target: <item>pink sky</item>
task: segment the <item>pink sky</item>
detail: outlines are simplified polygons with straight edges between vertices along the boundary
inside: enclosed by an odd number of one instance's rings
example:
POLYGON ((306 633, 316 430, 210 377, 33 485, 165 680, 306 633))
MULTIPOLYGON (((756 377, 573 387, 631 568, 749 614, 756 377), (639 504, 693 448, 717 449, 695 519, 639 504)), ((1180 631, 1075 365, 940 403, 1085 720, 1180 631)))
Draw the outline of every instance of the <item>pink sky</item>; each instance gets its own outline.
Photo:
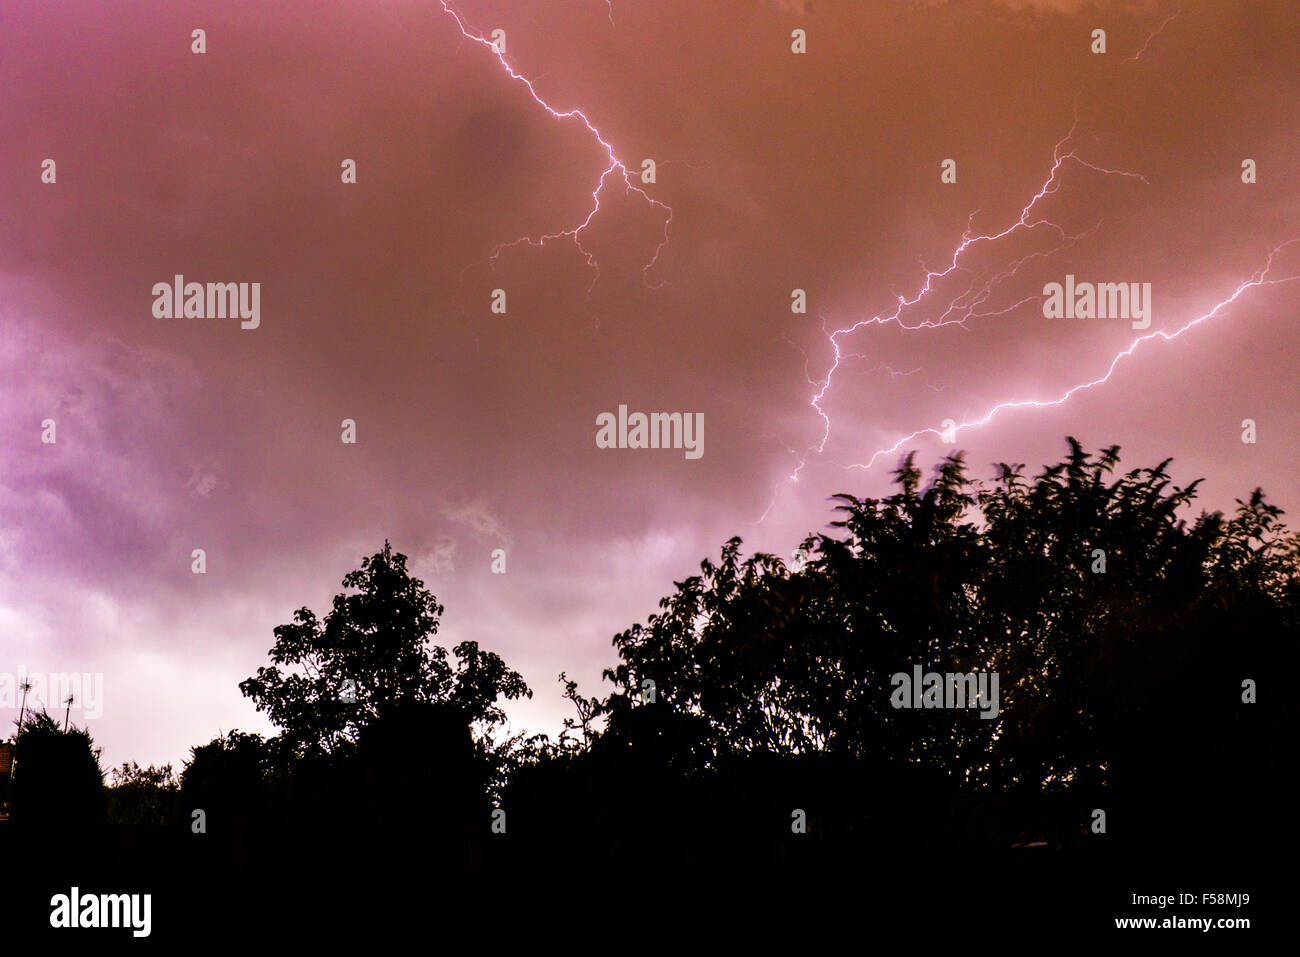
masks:
MULTIPOLYGON (((103 715, 89 722, 106 763, 182 761, 190 747, 232 728, 270 730, 236 686, 265 662, 273 629, 304 604, 323 614, 343 575, 389 538, 446 606, 440 644, 474 638, 523 672, 536 697, 511 711, 515 727, 554 731, 566 710, 554 676, 564 669, 594 695, 615 633, 642 619, 730 535, 782 555, 831 519, 831 493, 883 494, 902 451, 915 448, 926 469, 954 448, 924 434, 866 470, 847 468, 918 430, 978 419, 999 402, 1054 398, 1099 376, 1140 334, 1122 320, 1045 320, 1038 297, 1047 281, 1151 282, 1154 330, 1174 331, 1212 310, 1300 230, 1294 48, 1300 9, 1285 0, 1234 5, 1168 4, 615 1, 552 1, 461 3, 470 30, 505 29, 509 61, 557 111, 581 109, 629 168, 656 158, 659 180, 645 192, 673 209, 669 242, 643 275, 663 236, 664 211, 609 181, 582 240, 493 248, 582 224, 608 157, 582 122, 553 117, 434 1, 379 4, 13 3, 0 20, 0 193, 0 671, 103 673, 103 715), (1053 223, 973 246, 901 323, 937 322, 959 292, 1023 261, 967 323, 917 331, 880 323, 839 339, 843 358, 820 404, 833 423, 824 449, 788 480, 825 428, 811 403, 835 358, 826 330, 887 314, 948 264, 965 231, 1001 233, 1045 184, 1078 105, 1078 123, 1053 188, 1031 211, 1053 223), (706 454, 596 448, 596 415, 619 408, 704 413, 706 454), (180 273, 196 281, 261 282, 261 322, 153 318, 151 287, 180 273), (808 314, 790 313, 791 289, 808 290, 808 314), (507 315, 489 312, 492 289, 508 291, 507 315), (1089 52, 1092 29, 1107 30, 1108 53, 1089 52), (340 442, 341 419, 357 421, 357 445, 340 442), (957 159, 957 183, 940 183, 941 160, 957 159), (206 549, 207 574, 191 574, 191 549, 206 549), (344 157, 358 161, 357 184, 339 181, 344 157), (808 53, 790 52, 792 29, 808 31, 808 53), (206 30, 207 53, 190 53, 192 29, 206 30), (494 548, 507 550, 507 574, 491 574, 494 548), (1257 161, 1259 183, 1240 182, 1246 157, 1257 161), (44 419, 57 420, 57 443, 40 443, 44 419), (57 183, 40 182, 44 158, 56 159, 57 183)), ((1053 408, 1008 410, 957 437, 974 474, 988 478, 996 461, 1056 462, 1070 433, 1092 448, 1119 443, 1129 469, 1172 457, 1179 485, 1205 475, 1201 505, 1226 510, 1258 484, 1283 508, 1296 509, 1298 282, 1256 287, 1176 339, 1146 341, 1101 384, 1053 408), (1257 421, 1258 443, 1241 443, 1242 419, 1257 421)), ((1300 242, 1278 254, 1271 278, 1300 275, 1300 242)))

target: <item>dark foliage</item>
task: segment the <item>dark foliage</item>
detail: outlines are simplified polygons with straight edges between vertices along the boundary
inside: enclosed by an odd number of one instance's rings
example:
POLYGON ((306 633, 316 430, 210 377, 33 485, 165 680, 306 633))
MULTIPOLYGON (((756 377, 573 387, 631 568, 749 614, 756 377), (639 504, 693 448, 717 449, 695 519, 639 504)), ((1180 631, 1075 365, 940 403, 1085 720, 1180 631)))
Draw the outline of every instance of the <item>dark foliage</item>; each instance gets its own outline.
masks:
POLYGON ((42 713, 28 713, 17 733, 11 803, 11 814, 14 821, 29 825, 77 824, 81 825, 103 823, 105 816, 106 801, 102 770, 99 764, 99 752, 86 729, 72 727, 64 731, 50 715, 42 713))

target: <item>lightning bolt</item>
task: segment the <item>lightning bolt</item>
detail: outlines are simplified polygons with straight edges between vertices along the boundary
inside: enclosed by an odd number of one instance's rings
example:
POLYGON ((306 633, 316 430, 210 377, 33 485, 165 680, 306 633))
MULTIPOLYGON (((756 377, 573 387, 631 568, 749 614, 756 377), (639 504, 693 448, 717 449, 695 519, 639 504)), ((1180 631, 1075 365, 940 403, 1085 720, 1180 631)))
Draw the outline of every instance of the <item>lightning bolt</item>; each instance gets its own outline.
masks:
MULTIPOLYGON (((1076 393, 1090 389, 1107 382, 1120 362, 1132 355, 1143 343, 1156 339, 1172 341, 1191 329, 1213 318, 1239 298, 1246 290, 1261 286, 1277 285, 1300 280, 1300 273, 1273 279, 1268 278, 1275 258, 1284 249, 1300 241, 1300 237, 1287 241, 1273 248, 1264 265, 1251 278, 1241 282, 1233 292, 1206 312, 1187 322, 1173 332, 1158 330, 1135 339, 1128 347, 1114 356, 1103 375, 1072 387, 1054 400, 1026 400, 1002 402, 992 407, 981 418, 958 424, 949 435, 986 424, 1002 411, 1027 407, 1042 408, 1062 405, 1076 393)), ((880 456, 891 454, 908 442, 927 434, 942 437, 945 432, 932 428, 923 428, 906 435, 891 446, 877 450, 866 462, 843 467, 850 469, 869 469, 880 456)))
MULTIPOLYGON (((963 326, 968 319, 1005 315, 1040 296, 1026 297, 1001 310, 979 313, 973 310, 986 302, 998 285, 1014 276, 1029 259, 1053 255, 1071 243, 1099 229, 1100 223, 1082 234, 1070 236, 1058 225, 1045 218, 1038 218, 1034 210, 1045 198, 1059 191, 1062 170, 1068 162, 1101 174, 1132 178, 1148 184, 1144 176, 1132 171, 1102 167, 1081 158, 1075 149, 1065 149, 1074 137, 1078 124, 1078 105, 1076 97, 1072 127, 1053 147, 1053 162, 1043 183, 1010 224, 998 232, 975 234, 972 227, 979 210, 972 213, 958 245, 954 248, 946 269, 936 270, 925 267, 925 279, 913 297, 898 296, 893 312, 860 320, 850 325, 827 332, 826 319, 822 316, 822 328, 832 348, 833 358, 830 368, 819 383, 807 374, 808 357, 805 352, 805 375, 816 391, 809 403, 823 422, 821 439, 801 454, 793 472, 774 488, 770 501, 755 525, 762 524, 776 505, 784 482, 797 483, 811 456, 823 454, 830 436, 831 420, 822 404, 843 361, 850 358, 867 358, 861 354, 842 352, 841 340, 864 328, 892 323, 907 331, 937 328, 955 324, 963 326), (962 258, 977 245, 994 243, 1020 232, 1031 233, 1043 226, 1058 236, 1058 244, 1050 250, 1025 255, 1000 272, 981 279, 975 275, 968 287, 952 299, 937 319, 909 325, 902 320, 903 312, 922 303, 942 280, 962 269, 962 258), (963 313, 957 318, 950 318, 958 311, 963 313)), ((887 451, 882 450, 872 457, 872 462, 887 451)))
MULTIPOLYGON (((810 404, 824 423, 820 442, 806 450, 788 480, 796 483, 811 454, 824 454, 832 423, 822 404, 842 361, 867 357, 841 351, 841 340, 866 327, 894 323, 909 331, 965 324, 967 320, 1003 316, 1042 296, 1027 296, 1004 308, 985 312, 977 311, 1001 284, 1015 277, 1022 266, 1032 259, 1051 256, 1100 227, 1100 223, 1084 233, 1070 237, 1060 226, 1035 214, 1039 203, 1061 188, 1061 171, 1068 162, 1102 175, 1132 178, 1148 184, 1147 178, 1136 172, 1099 166, 1082 158, 1075 148, 1067 149, 1079 124, 1076 98, 1075 121, 1069 132, 1056 143, 1048 176, 1010 225, 998 232, 975 234, 972 229, 978 210, 972 216, 946 267, 938 271, 924 266, 925 279, 913 297, 898 296, 893 312, 868 318, 826 333, 834 355, 830 368, 819 384, 808 377, 816 389, 810 404), (1029 234, 1042 227, 1058 235, 1055 248, 1028 254, 993 275, 973 275, 967 288, 952 298, 937 318, 910 325, 903 321, 903 312, 926 301, 938 283, 958 271, 969 271, 961 263, 967 252, 977 245, 995 243, 1022 231, 1029 234)), ((439 0, 444 12, 454 20, 463 37, 490 50, 508 76, 525 87, 530 97, 557 120, 578 120, 587 130, 609 160, 592 192, 592 206, 578 225, 534 238, 527 236, 495 246, 488 260, 493 266, 504 251, 525 244, 542 247, 549 241, 570 240, 595 272, 588 294, 599 279, 599 265, 593 253, 582 244, 582 234, 601 210, 601 197, 611 179, 622 182, 625 196, 634 192, 652 207, 664 213, 663 236, 642 271, 644 283, 655 289, 648 276, 668 242, 673 208, 654 198, 634 182, 631 171, 587 115, 581 109, 558 110, 538 93, 532 80, 514 70, 497 44, 467 27, 462 17, 446 0, 439 0)), ((1077 393, 1106 383, 1122 361, 1132 355, 1143 343, 1156 339, 1170 341, 1222 312, 1250 288, 1300 280, 1300 274, 1269 279, 1276 256, 1300 237, 1273 248, 1263 267, 1207 312, 1171 332, 1159 330, 1140 337, 1114 356, 1102 376, 1072 387, 1054 399, 1005 401, 992 406, 981 418, 958 424, 948 435, 985 425, 1004 410, 1060 406, 1077 393)), ((872 453, 866 462, 841 467, 870 469, 879 458, 926 434, 942 437, 945 433, 935 428, 921 428, 872 453)), ((1154 39, 1181 13, 1181 8, 1164 19, 1126 63, 1141 59, 1154 39)), ((765 521, 779 496, 779 485, 759 522, 765 521)), ((895 377, 916 372, 899 373, 887 366, 879 366, 895 377)), ((612 0, 606 0, 609 19, 613 23, 612 0)))
MULTIPOLYGON (((960 423, 950 430, 942 430, 931 427, 922 428, 905 435, 889 446, 878 449, 864 462, 840 466, 845 469, 869 470, 880 457, 895 453, 906 444, 927 435, 940 438, 985 425, 1004 411, 1023 408, 1043 408, 1061 406, 1076 394, 1106 384, 1123 360, 1133 355, 1143 344, 1157 339, 1171 342, 1197 326, 1214 318, 1234 303, 1248 290, 1259 287, 1279 285, 1300 280, 1300 273, 1269 279, 1276 257, 1285 249, 1300 242, 1299 236, 1275 246, 1269 253, 1263 266, 1210 309, 1171 332, 1157 330, 1134 339, 1129 346, 1115 355, 1102 375, 1069 388, 1054 399, 1029 399, 1000 402, 990 408, 981 416, 970 421, 960 423)), ((755 524, 762 524, 775 506, 782 486, 778 485, 767 507, 755 524)), ((795 473, 789 477, 788 481, 798 481, 798 472, 805 466, 809 453, 808 449, 795 473)), ((856 354, 841 354, 837 347, 835 360, 866 357, 856 354)), ((816 398, 825 394, 824 383, 816 398)), ((817 406, 825 421, 830 422, 817 406)))
MULTIPOLYGON (((537 91, 532 80, 516 71, 511 65, 497 43, 469 29, 460 14, 445 0, 439 0, 443 11, 454 20, 463 37, 489 50, 510 78, 523 86, 531 98, 557 120, 576 120, 584 126, 609 160, 592 193, 592 206, 578 225, 534 238, 527 236, 497 245, 487 260, 493 266, 504 251, 524 244, 541 247, 552 241, 568 240, 573 243, 595 274, 588 290, 589 295, 599 278, 599 265, 593 253, 582 245, 582 234, 590 225, 601 208, 601 196, 609 181, 622 181, 625 195, 636 192, 648 205, 664 213, 663 234, 650 259, 642 268, 643 282, 650 288, 659 288, 664 282, 652 283, 648 277, 669 240, 669 231, 673 216, 673 208, 651 196, 634 182, 631 170, 617 157, 614 148, 581 109, 559 110, 548 103, 537 91)), ((612 0, 606 0, 611 24, 613 20, 612 0)))
POLYGON ((1170 15, 1159 25, 1155 31, 1148 36, 1146 41, 1137 52, 1123 61, 1124 63, 1137 61, 1144 55, 1150 44, 1164 30, 1167 25, 1181 13, 1181 8, 1180 8, 1170 15))
POLYGON ((952 324, 964 324, 966 320, 1005 314, 1038 297, 1027 297, 1004 309, 986 313, 975 313, 974 309, 986 302, 998 284, 1013 277, 1024 263, 1033 258, 1051 255, 1082 236, 1068 236, 1061 227, 1044 218, 1036 218, 1035 209, 1043 199, 1059 190, 1061 171, 1068 161, 1102 174, 1134 178, 1147 184, 1146 178, 1136 172, 1102 167, 1081 158, 1074 149, 1064 149, 1073 139, 1078 122, 1076 102, 1075 121, 1069 132, 1057 142, 1053 150, 1053 163, 1043 184, 1022 208, 1014 221, 1000 232, 976 234, 972 232, 974 218, 979 212, 972 213, 960 242, 954 249, 947 267, 941 270, 927 269, 923 284, 911 299, 899 295, 893 312, 886 315, 876 315, 828 333, 834 356, 831 366, 812 399, 811 405, 823 421, 823 431, 820 441, 806 452, 789 479, 796 482, 811 453, 822 454, 830 435, 831 423, 822 403, 845 356, 841 349, 841 339, 869 326, 896 323, 905 330, 937 328, 952 324), (937 283, 962 268, 961 262, 966 253, 978 244, 998 242, 1020 231, 1030 232, 1043 226, 1059 235, 1059 245, 1045 253, 1034 253, 1017 260, 1010 267, 980 282, 977 276, 968 288, 950 301, 938 319, 909 325, 902 320, 903 311, 919 304, 931 293, 937 283), (958 319, 950 318, 956 310, 964 312, 958 319))
MULTIPOLYGON (((1033 212, 1040 202, 1060 188, 1059 172, 1067 161, 1100 174, 1131 177, 1147 183, 1142 174, 1099 166, 1081 158, 1073 147, 1067 150, 1078 124, 1078 102, 1076 96, 1074 124, 1053 150, 1053 164, 1044 183, 1023 207, 1015 221, 998 233, 972 234, 975 212, 945 269, 936 271, 925 267, 925 282, 911 299, 899 295, 892 314, 876 315, 827 333, 825 317, 821 325, 834 354, 831 366, 821 382, 809 380, 816 390, 809 404, 823 421, 821 441, 806 450, 786 481, 797 482, 810 457, 823 454, 831 431, 831 420, 822 405, 843 359, 866 357, 842 351, 841 340, 865 327, 893 322, 907 331, 936 328, 952 324, 964 325, 968 319, 1004 315, 1041 296, 1026 297, 1003 309, 984 313, 974 311, 985 303, 999 284, 1013 277, 1024 263, 1035 257, 1054 255, 1067 244, 1095 231, 1101 224, 1078 236, 1068 237, 1060 227, 1033 212), (935 284, 960 269, 964 254, 977 244, 997 242, 1019 231, 1032 232, 1042 226, 1058 234, 1058 246, 1051 250, 1033 253, 1013 262, 1008 268, 985 279, 973 278, 967 289, 952 299, 937 319, 909 325, 902 320, 903 311, 921 303, 935 289, 935 284)), ((1170 341, 1225 310, 1250 288, 1296 281, 1300 274, 1269 279, 1277 254, 1300 240, 1294 238, 1272 249, 1263 267, 1212 308, 1171 332, 1160 330, 1139 337, 1112 358, 1103 375, 1072 387, 1053 400, 1031 399, 999 402, 977 419, 959 424, 952 430, 921 428, 874 452, 865 462, 840 467, 848 469, 870 469, 881 456, 896 452, 907 443, 926 435, 941 437, 984 425, 1006 410, 1029 407, 1042 408, 1061 405, 1077 393, 1102 385, 1110 379, 1118 365, 1145 343, 1155 339, 1170 341)), ((1181 8, 1165 18, 1127 62, 1141 59, 1156 37, 1181 13, 1181 8)), ((755 524, 761 524, 773 510, 783 483, 778 484, 765 511, 755 524)), ((807 377, 807 357, 805 352, 805 373, 807 377)))

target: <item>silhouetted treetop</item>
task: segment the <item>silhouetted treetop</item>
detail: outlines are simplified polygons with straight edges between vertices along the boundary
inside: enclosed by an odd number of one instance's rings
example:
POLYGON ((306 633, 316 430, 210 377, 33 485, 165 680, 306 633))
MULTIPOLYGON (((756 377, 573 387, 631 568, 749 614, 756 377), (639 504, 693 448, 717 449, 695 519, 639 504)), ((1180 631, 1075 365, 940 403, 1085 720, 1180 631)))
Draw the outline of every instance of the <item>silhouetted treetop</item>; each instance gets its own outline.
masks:
POLYGON ((701 719, 699 741, 718 763, 728 755, 826 753, 875 762, 925 766, 964 784, 1002 789, 1103 785, 1140 761, 1136 740, 1175 719, 1211 740, 1234 722, 1244 678, 1257 678, 1300 628, 1300 538, 1290 534, 1258 489, 1227 519, 1217 512, 1184 518, 1199 483, 1177 488, 1167 472, 1169 461, 1119 474, 1118 446, 1090 455, 1071 437, 1067 459, 1028 479, 1022 465, 1000 464, 990 485, 968 479, 960 452, 943 460, 926 488, 910 454, 895 472, 897 491, 881 499, 838 494, 833 531, 805 539, 806 564, 796 569, 768 553, 742 558, 737 537, 660 602, 660 611, 614 638, 621 664, 604 672, 616 689, 599 707, 609 718, 606 736, 631 726, 619 716, 646 707, 639 694, 643 681, 653 680, 661 708, 701 719), (999 720, 982 720, 975 710, 902 711, 891 705, 891 676, 914 667, 945 673, 996 672, 1000 677, 999 720))
POLYGON ((343 577, 345 591, 335 596, 330 612, 321 620, 306 606, 296 611, 293 622, 274 628, 276 643, 269 653, 273 663, 239 686, 282 731, 280 743, 301 753, 330 752, 356 741, 361 728, 392 715, 406 702, 445 703, 485 735, 505 719, 500 701, 532 696, 523 679, 496 654, 482 650, 472 640, 455 645, 450 658, 446 648, 432 644, 443 609, 422 581, 409 575, 406 556, 394 551, 386 541, 383 550, 363 560, 360 568, 343 577))

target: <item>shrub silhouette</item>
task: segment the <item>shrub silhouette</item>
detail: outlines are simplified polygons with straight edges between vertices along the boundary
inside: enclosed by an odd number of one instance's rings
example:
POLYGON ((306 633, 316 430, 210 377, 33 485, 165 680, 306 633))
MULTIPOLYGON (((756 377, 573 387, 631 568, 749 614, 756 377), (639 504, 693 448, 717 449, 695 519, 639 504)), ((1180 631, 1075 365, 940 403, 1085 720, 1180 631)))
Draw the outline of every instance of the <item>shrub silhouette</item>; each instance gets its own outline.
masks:
POLYGON ((49 714, 42 712, 28 715, 20 728, 15 749, 11 812, 14 821, 26 824, 97 824, 104 822, 106 804, 102 770, 99 764, 99 754, 87 730, 72 727, 65 732, 49 714))
POLYGON ((231 731, 226 735, 191 749, 191 756, 181 774, 178 806, 182 823, 188 828, 192 825, 194 809, 203 810, 209 834, 222 835, 248 821, 265 822, 271 811, 267 748, 260 735, 231 731))
POLYGON ((175 819, 175 804, 179 786, 170 764, 142 768, 135 762, 125 763, 109 772, 112 783, 107 792, 107 806, 108 820, 113 823, 133 826, 170 824, 175 819))

